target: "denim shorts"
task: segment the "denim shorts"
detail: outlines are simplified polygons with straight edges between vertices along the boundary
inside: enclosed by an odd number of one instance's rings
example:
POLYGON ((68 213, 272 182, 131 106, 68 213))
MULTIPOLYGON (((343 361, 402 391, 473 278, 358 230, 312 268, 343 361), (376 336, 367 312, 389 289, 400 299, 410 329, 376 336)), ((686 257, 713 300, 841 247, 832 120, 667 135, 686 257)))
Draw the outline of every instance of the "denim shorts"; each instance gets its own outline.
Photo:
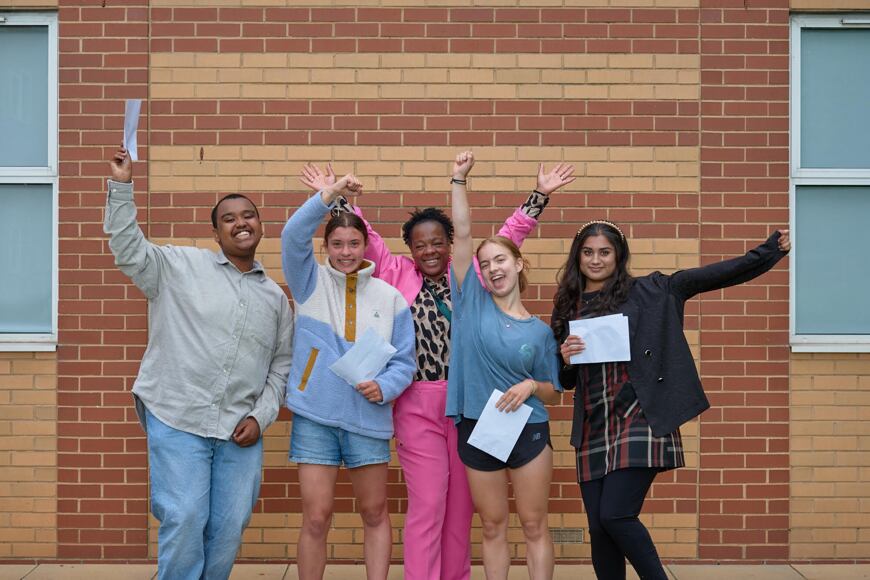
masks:
POLYGON ((289 458, 293 463, 344 466, 351 468, 374 464, 388 463, 390 459, 390 440, 374 438, 350 432, 342 428, 323 425, 299 415, 293 415, 292 424, 289 458))

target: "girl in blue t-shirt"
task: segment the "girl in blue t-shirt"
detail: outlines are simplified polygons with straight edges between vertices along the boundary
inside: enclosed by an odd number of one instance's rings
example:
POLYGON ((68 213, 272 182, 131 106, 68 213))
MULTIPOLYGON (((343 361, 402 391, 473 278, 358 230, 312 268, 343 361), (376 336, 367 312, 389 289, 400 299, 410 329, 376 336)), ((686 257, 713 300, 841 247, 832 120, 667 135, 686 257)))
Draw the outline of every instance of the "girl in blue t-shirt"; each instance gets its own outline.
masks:
MULTIPOLYGON (((464 177, 474 162, 472 152, 457 155, 452 180, 452 214, 454 226, 454 251, 451 272, 451 291, 453 299, 452 341, 446 415, 456 418, 459 435, 459 455, 466 468, 474 504, 483 524, 483 560, 487 578, 507 578, 510 562, 507 534, 509 510, 508 481, 512 482, 518 513, 527 545, 528 565, 531 578, 552 578, 554 553, 547 522, 547 508, 552 472, 553 453, 549 441, 548 415, 543 403, 556 403, 560 398, 561 388, 558 382, 557 345, 548 326, 528 312, 522 303, 520 294, 526 285, 526 265, 516 245, 506 238, 495 236, 482 242, 476 252, 481 274, 480 279, 473 270, 474 253, 469 210, 464 177), (503 392, 495 406, 503 412, 514 412, 525 402, 534 409, 509 457, 504 462, 468 444, 468 439, 493 389, 503 392)), ((561 177, 566 183, 573 179, 566 175, 561 177)))

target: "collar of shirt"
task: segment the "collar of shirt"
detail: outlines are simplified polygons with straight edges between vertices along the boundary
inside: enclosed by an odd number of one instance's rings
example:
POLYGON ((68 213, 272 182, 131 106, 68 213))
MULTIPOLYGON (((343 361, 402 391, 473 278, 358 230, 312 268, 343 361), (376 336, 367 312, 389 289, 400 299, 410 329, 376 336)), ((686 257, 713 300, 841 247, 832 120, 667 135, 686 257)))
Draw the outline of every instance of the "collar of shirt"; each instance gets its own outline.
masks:
MULTIPOLYGON (((225 255, 222 250, 218 249, 214 254, 215 261, 221 265, 225 265, 229 264, 235 267, 235 266, 225 255)), ((253 268, 248 272, 239 272, 243 274, 250 273, 258 273, 264 276, 266 275, 265 270, 261 263, 259 261, 255 260, 253 264, 253 268)))

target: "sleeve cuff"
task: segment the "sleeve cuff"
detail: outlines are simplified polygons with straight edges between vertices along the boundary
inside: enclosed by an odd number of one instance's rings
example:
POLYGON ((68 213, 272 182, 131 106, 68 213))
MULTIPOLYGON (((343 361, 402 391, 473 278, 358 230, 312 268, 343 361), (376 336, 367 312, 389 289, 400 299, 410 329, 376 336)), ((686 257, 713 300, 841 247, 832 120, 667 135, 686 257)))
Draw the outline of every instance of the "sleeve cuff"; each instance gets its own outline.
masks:
POLYGON ((269 427, 270 423, 267 423, 261 413, 257 409, 253 409, 247 416, 254 419, 257 421, 262 437, 263 432, 269 427))
POLYGON ((125 200, 133 200, 133 182, 124 183, 115 181, 110 179, 107 179, 108 192, 110 197, 114 199, 125 200))
POLYGON ((550 200, 549 196, 536 191, 533 191, 529 196, 524 204, 520 208, 523 213, 528 216, 534 218, 538 217, 546 207, 550 200))
POLYGON ((353 213, 353 209, 348 200, 343 196, 338 196, 335 201, 330 211, 332 218, 342 213, 353 213))

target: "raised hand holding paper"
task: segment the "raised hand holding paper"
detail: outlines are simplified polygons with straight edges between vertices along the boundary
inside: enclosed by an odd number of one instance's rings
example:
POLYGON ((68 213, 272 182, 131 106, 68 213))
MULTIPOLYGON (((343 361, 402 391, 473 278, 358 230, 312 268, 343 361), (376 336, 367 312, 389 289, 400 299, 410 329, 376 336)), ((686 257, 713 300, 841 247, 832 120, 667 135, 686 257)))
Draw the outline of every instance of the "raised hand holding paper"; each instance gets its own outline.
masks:
POLYGON ((141 99, 127 99, 125 107, 124 137, 122 146, 126 148, 132 161, 138 161, 137 140, 137 132, 141 106, 141 99))

